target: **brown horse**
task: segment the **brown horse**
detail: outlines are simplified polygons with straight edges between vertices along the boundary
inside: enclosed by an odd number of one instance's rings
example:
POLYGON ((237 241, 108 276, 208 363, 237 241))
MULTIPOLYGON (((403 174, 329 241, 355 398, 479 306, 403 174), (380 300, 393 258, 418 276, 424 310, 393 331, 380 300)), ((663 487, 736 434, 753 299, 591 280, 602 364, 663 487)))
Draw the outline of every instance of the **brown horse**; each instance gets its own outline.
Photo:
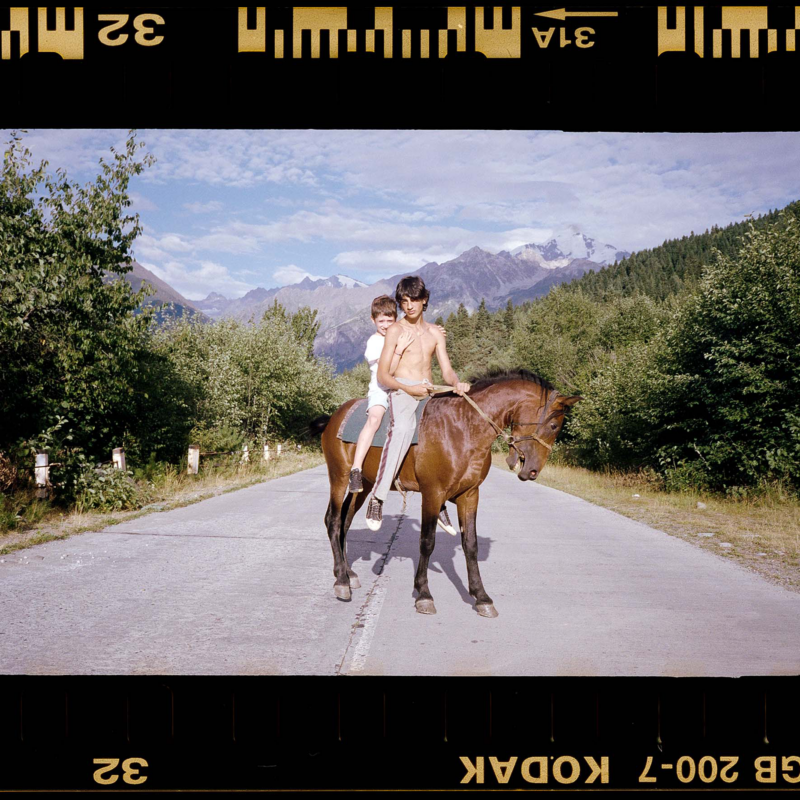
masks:
MULTIPOLYGON (((544 465, 569 409, 581 397, 561 395, 553 386, 529 372, 520 370, 486 376, 473 382, 469 395, 492 422, 488 422, 463 398, 452 394, 430 398, 420 424, 419 444, 411 447, 403 462, 398 476, 403 488, 422 493, 420 558, 415 578, 416 611, 427 614, 436 613, 427 578, 428 564, 434 548, 437 518, 444 503, 449 500, 456 502, 467 569, 469 593, 475 600, 477 613, 486 617, 497 617, 497 612, 482 583, 478 563, 476 520, 480 485, 488 474, 491 464, 491 447, 500 430, 511 427, 512 436, 504 435, 510 446, 509 467, 516 468, 521 481, 535 480, 544 465)), ((356 401, 352 400, 342 405, 329 419, 322 435, 322 447, 327 464, 330 483, 330 499, 325 520, 334 558, 335 596, 342 600, 351 600, 351 589, 361 587, 358 577, 347 564, 346 535, 354 516, 372 490, 381 454, 381 447, 371 447, 362 470, 364 491, 355 495, 348 493, 348 477, 356 445, 344 442, 336 436, 347 409, 356 401)), ((315 422, 318 431, 324 424, 324 418, 315 422)))

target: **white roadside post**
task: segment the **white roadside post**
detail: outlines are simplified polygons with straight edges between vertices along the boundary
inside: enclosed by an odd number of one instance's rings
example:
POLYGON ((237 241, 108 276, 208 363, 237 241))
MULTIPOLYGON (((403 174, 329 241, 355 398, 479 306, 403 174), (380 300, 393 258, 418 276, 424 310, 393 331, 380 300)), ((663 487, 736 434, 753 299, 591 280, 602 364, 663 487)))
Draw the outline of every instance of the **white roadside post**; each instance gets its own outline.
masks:
POLYGON ((279 444, 277 446, 277 456, 278 458, 281 456, 281 452, 282 446, 283 445, 279 444))
POLYGON ((269 445, 265 443, 263 450, 263 460, 264 462, 268 462, 270 458, 270 454, 269 445))
POLYGON ((117 469, 124 471, 126 470, 126 462, 124 448, 114 448, 112 452, 112 459, 114 467, 117 469))
POLYGON ((241 464, 249 463, 249 449, 248 445, 243 445, 242 449, 241 464))
POLYGON ((37 453, 35 459, 35 475, 37 488, 36 493, 36 498, 43 499, 48 496, 49 482, 49 457, 47 453, 37 453))
POLYGON ((199 473, 200 451, 200 445, 190 445, 188 451, 188 459, 187 474, 191 475, 195 475, 199 473))

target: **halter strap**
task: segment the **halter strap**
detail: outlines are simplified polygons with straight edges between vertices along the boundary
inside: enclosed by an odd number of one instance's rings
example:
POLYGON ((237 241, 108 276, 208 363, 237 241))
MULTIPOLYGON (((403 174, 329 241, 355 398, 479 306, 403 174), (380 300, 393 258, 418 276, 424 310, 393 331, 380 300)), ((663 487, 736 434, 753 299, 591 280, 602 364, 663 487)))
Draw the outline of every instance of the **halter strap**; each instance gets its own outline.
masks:
MULTIPOLYGON (((495 430, 500 438, 501 436, 508 446, 514 448, 519 453, 516 443, 528 440, 534 440, 546 448, 548 452, 552 451, 552 446, 535 434, 519 437, 515 437, 507 433, 494 422, 477 404, 468 394, 463 394, 462 397, 469 402, 482 418, 488 422, 495 430)), ((448 386, 434 385, 431 393, 436 394, 452 391, 452 387, 448 386)), ((511 425, 541 424, 541 422, 537 423, 515 423, 512 421, 511 425)), ((542 411, 543 416, 550 402, 550 396, 542 411)))

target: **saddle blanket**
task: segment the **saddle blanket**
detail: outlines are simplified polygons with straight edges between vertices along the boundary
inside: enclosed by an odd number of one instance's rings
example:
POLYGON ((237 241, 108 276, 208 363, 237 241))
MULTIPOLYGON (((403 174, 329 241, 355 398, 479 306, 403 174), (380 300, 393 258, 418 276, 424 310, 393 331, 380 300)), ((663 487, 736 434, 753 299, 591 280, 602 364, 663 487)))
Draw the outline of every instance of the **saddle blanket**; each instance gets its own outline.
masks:
MULTIPOLYGON (((348 443, 355 443, 367 420, 366 405, 367 399, 363 398, 352 405, 348 410, 337 432, 337 437, 348 443)), ((372 447, 384 447, 390 419, 390 414, 388 409, 383 417, 381 424, 373 439, 372 447)), ((411 445, 418 444, 418 435, 420 422, 426 406, 430 398, 423 398, 418 404, 416 412, 416 425, 411 445)))

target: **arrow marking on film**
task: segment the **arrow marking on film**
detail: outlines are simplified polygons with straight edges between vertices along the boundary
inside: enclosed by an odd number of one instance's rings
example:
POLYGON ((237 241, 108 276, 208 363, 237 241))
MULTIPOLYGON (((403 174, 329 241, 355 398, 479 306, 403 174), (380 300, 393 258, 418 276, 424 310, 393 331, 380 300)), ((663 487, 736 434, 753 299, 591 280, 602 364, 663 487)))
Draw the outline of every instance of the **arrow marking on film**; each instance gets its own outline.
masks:
POLYGON ((618 12, 602 12, 598 11, 576 12, 567 12, 565 8, 544 12, 535 12, 535 15, 561 20, 563 21, 567 17, 589 17, 618 16, 618 12))

